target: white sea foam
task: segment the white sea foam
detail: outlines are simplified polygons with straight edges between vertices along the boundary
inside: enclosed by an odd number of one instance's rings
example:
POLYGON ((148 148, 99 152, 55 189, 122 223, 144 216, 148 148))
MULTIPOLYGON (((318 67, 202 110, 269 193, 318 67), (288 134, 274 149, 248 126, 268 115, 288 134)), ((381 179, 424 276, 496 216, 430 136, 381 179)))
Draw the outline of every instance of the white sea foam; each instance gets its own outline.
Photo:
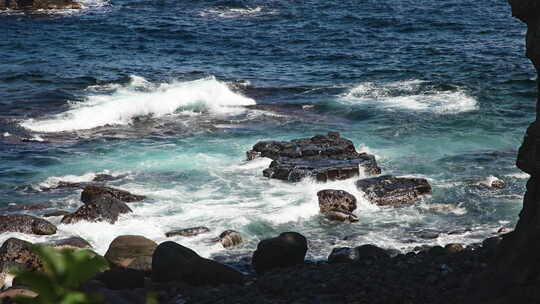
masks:
POLYGON ((383 83, 365 82, 353 88, 341 97, 342 101, 352 104, 371 104, 390 109, 404 109, 418 111, 432 112, 440 114, 451 114, 476 110, 478 109, 478 104, 476 100, 461 89, 449 91, 442 91, 433 89, 425 88, 425 82, 420 80, 409 80, 399 82, 383 83))
MULTIPOLYGON (((136 117, 145 116, 159 117, 184 111, 197 112, 209 112, 216 115, 236 114, 244 110, 240 106, 256 104, 254 100, 234 92, 224 83, 212 77, 192 81, 182 82, 177 81, 169 83, 153 84, 141 77, 132 76, 129 84, 125 86, 107 86, 108 93, 92 93, 82 102, 72 103, 69 110, 49 118, 35 120, 31 119, 21 122, 22 126, 34 131, 45 132, 56 132, 86 129, 109 125, 127 125, 136 117)), ((91 91, 97 91, 94 86, 91 91)))
POLYGON ((258 6, 256 7, 234 8, 220 9, 215 8, 203 10, 199 15, 202 17, 209 17, 230 18, 249 17, 253 17, 261 15, 262 13, 267 14, 272 14, 275 12, 272 10, 265 10, 261 7, 258 6))
POLYGON ((504 176, 520 179, 526 179, 530 177, 530 175, 526 173, 512 173, 514 174, 508 174, 504 176))

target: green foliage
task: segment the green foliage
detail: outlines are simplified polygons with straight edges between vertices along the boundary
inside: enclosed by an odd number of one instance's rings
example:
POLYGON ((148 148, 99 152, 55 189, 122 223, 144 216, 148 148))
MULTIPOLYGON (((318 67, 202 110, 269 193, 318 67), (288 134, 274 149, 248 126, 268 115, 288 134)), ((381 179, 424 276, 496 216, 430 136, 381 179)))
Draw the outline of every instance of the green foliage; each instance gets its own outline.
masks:
POLYGON ((44 265, 44 272, 37 272, 23 271, 16 273, 16 277, 17 281, 27 286, 33 291, 40 295, 33 299, 20 297, 16 299, 16 303, 55 304, 97 304, 102 302, 100 300, 77 290, 83 282, 85 282, 93 277, 108 266, 107 262, 104 258, 89 251, 81 250, 58 250, 50 247, 36 246, 32 249, 40 258, 44 265))

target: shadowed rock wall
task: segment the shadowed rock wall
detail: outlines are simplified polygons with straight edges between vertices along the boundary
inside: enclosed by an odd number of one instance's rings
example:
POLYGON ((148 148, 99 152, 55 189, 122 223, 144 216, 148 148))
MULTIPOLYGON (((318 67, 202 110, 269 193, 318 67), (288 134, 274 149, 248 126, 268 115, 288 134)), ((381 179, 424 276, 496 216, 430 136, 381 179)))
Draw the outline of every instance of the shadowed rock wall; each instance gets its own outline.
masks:
MULTIPOLYGON (((540 126, 537 121, 540 108, 540 93, 537 102, 537 120, 530 125, 519 150, 516 166, 532 176, 529 179, 522 209, 519 220, 513 232, 505 236, 498 249, 497 254, 488 271, 481 276, 476 295, 471 299, 471 303, 540 303, 540 165, 540 152, 537 148, 540 144, 540 126)), ((538 74, 540 71, 540 0, 509 0, 513 16, 526 23, 528 28, 526 38, 526 55, 533 63, 538 74)))

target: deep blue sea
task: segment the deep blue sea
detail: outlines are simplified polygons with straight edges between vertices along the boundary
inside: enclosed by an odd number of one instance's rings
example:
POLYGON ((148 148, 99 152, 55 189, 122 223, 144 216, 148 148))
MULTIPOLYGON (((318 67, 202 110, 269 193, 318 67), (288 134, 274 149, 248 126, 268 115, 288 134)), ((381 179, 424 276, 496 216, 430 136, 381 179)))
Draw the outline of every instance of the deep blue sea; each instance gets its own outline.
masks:
POLYGON ((13 236, 37 242, 77 235, 87 239, 103 254, 114 237, 124 234, 140 234, 161 242, 170 229, 206 225, 213 232, 193 238, 171 238, 207 256, 250 254, 259 240, 291 229, 308 236, 311 259, 325 258, 333 247, 369 243, 406 252, 421 244, 474 243, 516 223, 527 176, 515 167, 516 152, 528 123, 534 120, 536 74, 524 54, 525 26, 513 18, 506 1, 312 0, 179 1, 175 0, 83 0, 84 10, 25 13, 0 12, 0 208, 13 204, 49 204, 51 209, 28 212, 39 215, 53 209, 74 210, 81 205, 80 190, 66 189, 43 191, 42 187, 54 187, 60 181, 89 181, 102 172, 119 178, 108 184, 150 197, 145 201, 131 205, 134 211, 113 225, 98 223, 60 224, 59 216, 50 220, 59 226, 59 233, 48 238, 13 233, 0 235, 0 242, 13 236), (265 158, 246 163, 244 153, 260 140, 289 140, 328 132, 337 131, 354 142, 358 150, 375 154, 384 174, 424 177, 433 185, 433 194, 417 205, 401 208, 381 208, 370 204, 354 186, 354 179, 324 184, 308 180, 293 184, 263 178, 262 171, 271 162, 265 158), (331 224, 319 216, 316 191, 327 188, 344 189, 359 197, 358 224, 331 224), (230 251, 207 241, 227 228, 241 232, 245 239, 244 245, 230 251), (483 186, 496 178, 505 181, 507 188, 496 190, 483 186), (425 232, 436 232, 438 238, 426 238, 425 232))

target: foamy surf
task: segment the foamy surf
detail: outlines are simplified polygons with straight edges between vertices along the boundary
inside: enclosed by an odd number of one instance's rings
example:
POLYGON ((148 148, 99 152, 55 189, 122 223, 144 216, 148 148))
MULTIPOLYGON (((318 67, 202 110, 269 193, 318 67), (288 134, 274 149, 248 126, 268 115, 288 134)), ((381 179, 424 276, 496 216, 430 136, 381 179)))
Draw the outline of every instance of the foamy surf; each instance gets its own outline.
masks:
POLYGON ((390 109, 403 109, 441 114, 452 114, 477 110, 479 105, 476 100, 461 89, 453 90, 439 90, 428 87, 425 81, 417 80, 408 80, 396 82, 384 83, 365 82, 351 89, 341 97, 342 101, 352 104, 371 104, 390 109))
POLYGON ((37 132, 56 132, 82 130, 111 125, 126 125, 132 122, 134 118, 143 116, 160 117, 186 111, 194 113, 207 112, 216 115, 224 115, 237 114, 245 111, 239 106, 254 105, 255 101, 232 91, 224 82, 218 80, 214 77, 210 77, 192 81, 164 83, 154 84, 141 77, 132 76, 130 82, 125 86, 111 85, 100 88, 92 87, 89 94, 83 102, 77 102, 70 104, 70 109, 65 112, 43 119, 30 119, 22 122, 21 126, 37 132))

